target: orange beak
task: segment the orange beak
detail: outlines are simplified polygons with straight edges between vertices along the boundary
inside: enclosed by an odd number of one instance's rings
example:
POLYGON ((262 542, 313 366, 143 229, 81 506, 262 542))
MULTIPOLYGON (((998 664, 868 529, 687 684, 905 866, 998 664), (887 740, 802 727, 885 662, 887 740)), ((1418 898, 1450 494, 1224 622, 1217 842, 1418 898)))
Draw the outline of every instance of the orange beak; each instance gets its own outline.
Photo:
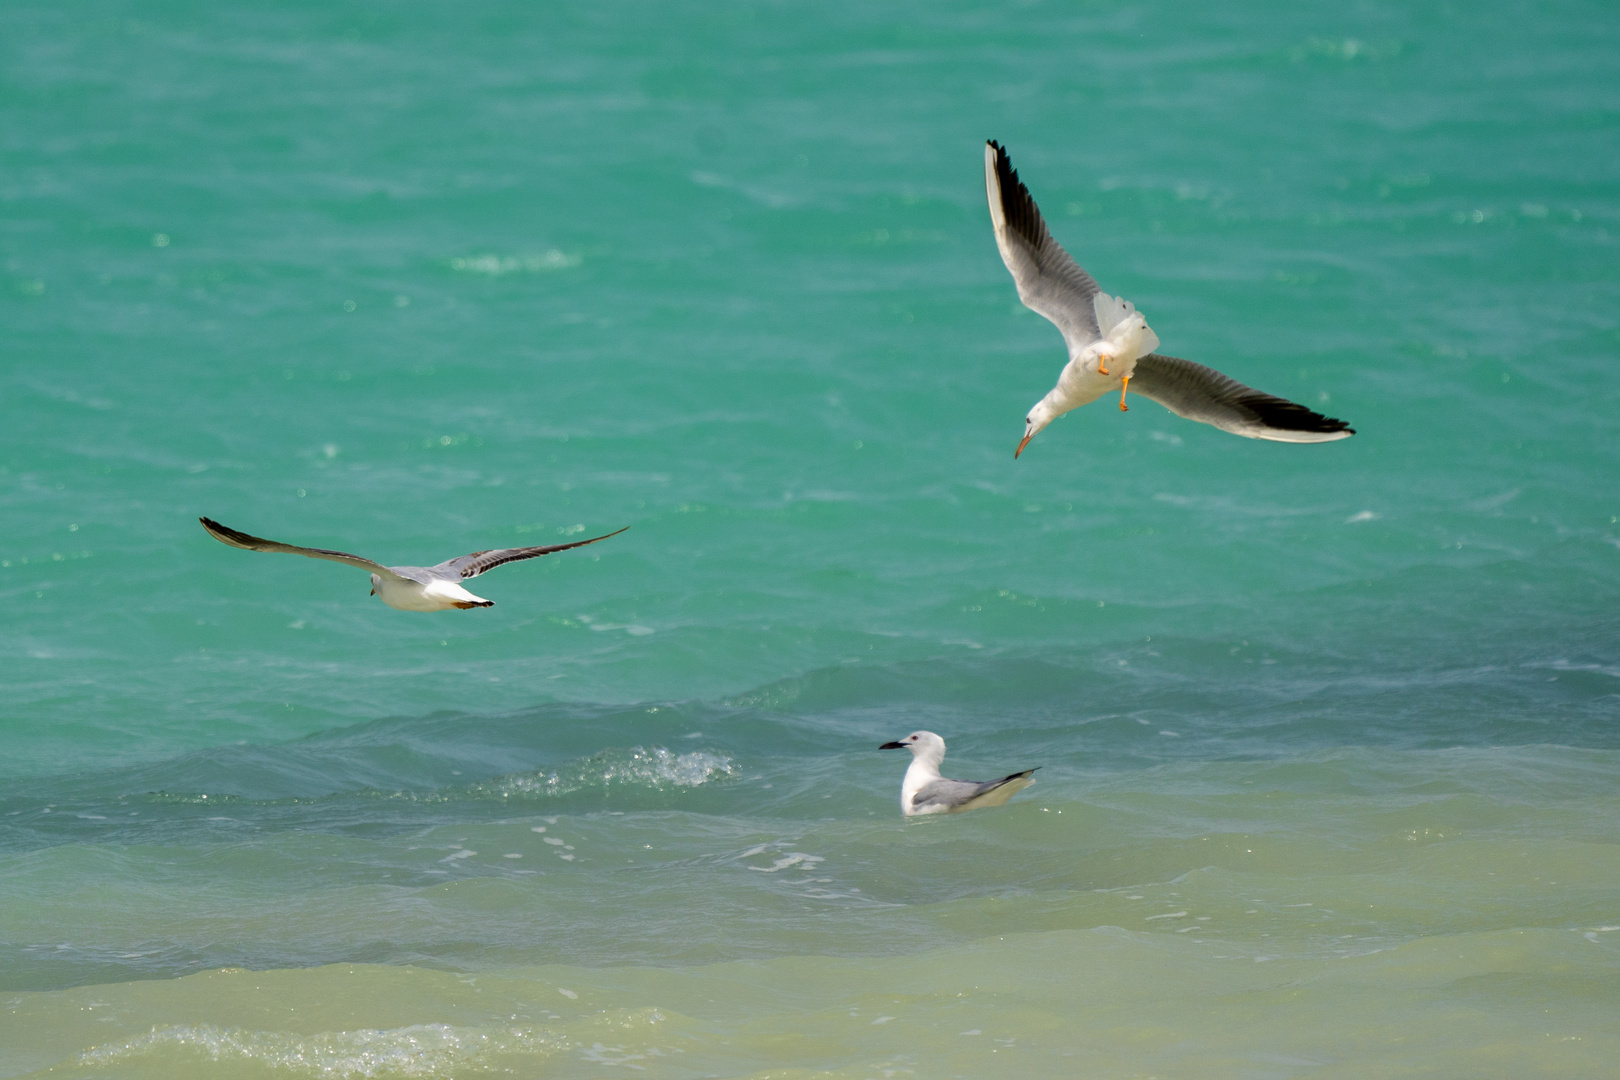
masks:
POLYGON ((1015 451, 1015 460, 1019 457, 1033 437, 1033 433, 1025 436, 1018 445, 1015 451))

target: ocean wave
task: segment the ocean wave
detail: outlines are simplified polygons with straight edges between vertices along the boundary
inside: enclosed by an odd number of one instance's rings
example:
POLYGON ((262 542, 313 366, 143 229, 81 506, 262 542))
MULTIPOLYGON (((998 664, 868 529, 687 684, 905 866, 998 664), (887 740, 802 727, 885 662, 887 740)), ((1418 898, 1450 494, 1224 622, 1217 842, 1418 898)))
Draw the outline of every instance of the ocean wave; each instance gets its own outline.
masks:
POLYGON ((675 753, 663 747, 636 747, 626 750, 607 750, 554 770, 510 774, 455 790, 434 793, 448 798, 491 797, 507 800, 549 799, 587 790, 635 789, 656 791, 695 787, 737 774, 730 757, 705 751, 675 753))
POLYGON ((205 1024, 156 1027, 147 1034, 120 1045, 95 1047, 80 1055, 79 1064, 89 1067, 115 1066, 130 1059, 176 1051, 190 1051, 213 1062, 248 1061, 309 1076, 341 1078, 391 1076, 409 1077, 442 1075, 452 1068, 477 1066, 498 1054, 551 1055, 571 1048, 572 1041, 544 1029, 460 1027, 440 1023, 389 1029, 325 1032, 312 1035, 267 1031, 248 1031, 205 1024))

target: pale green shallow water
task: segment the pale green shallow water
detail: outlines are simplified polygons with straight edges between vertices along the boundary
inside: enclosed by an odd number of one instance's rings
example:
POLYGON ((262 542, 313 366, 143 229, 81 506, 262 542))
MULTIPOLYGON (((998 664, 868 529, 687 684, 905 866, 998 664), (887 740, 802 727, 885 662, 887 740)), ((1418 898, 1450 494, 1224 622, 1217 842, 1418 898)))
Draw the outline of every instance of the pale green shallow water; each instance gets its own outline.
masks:
POLYGON ((169 1077, 1595 1077, 1620 1060, 1620 279, 1620 22, 1606 4, 1130 5, 222 5, 18 3, 0 19, 0 1076, 169 1077), (1057 331, 1020 307, 989 235, 979 156, 986 136, 1005 141, 1060 238, 1103 283, 1145 309, 1166 348, 1353 422, 1357 438, 1318 448, 1249 443, 1139 404, 1077 411, 1012 460, 1023 417, 1062 363, 1057 331), (501 569, 478 584, 496 608, 424 617, 385 609, 350 568, 227 550, 196 527, 199 513, 247 530, 406 563, 633 526, 600 547, 501 569), (959 776, 1041 765, 1039 785, 1001 810, 904 825, 895 804, 903 763, 874 746, 921 726, 945 735, 959 776))

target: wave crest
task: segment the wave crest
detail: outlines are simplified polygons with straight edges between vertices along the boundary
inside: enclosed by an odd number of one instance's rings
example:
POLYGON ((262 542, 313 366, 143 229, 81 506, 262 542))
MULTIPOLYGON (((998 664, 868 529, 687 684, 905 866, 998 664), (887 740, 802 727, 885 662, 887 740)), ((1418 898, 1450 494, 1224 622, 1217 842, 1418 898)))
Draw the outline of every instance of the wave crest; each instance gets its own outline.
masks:
POLYGON ((528 1028, 472 1028, 438 1024, 414 1025, 403 1028, 329 1032, 312 1035, 267 1031, 247 1031, 205 1024, 162 1026, 123 1045, 97 1047, 81 1054, 80 1064, 93 1067, 175 1050, 197 1052, 214 1062, 245 1061, 319 1077, 432 1076, 453 1068, 474 1066, 492 1056, 511 1054, 552 1054, 571 1048, 571 1040, 543 1030, 528 1028))
POLYGON ((737 771, 730 758, 703 750, 677 754, 663 747, 644 748, 639 746, 626 750, 606 750, 553 771, 509 775, 468 786, 467 794, 505 799, 552 798, 592 789, 611 790, 615 787, 655 791, 693 787, 735 775, 737 771))

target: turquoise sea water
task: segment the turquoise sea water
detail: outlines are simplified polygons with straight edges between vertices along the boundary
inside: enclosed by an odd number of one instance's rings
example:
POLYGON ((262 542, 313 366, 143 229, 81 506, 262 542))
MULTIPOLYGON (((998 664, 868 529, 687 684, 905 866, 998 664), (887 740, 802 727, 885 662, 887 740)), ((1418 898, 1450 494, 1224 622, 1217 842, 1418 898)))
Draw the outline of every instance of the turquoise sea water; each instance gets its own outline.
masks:
POLYGON ((0 1076, 1495 1077, 1606 1075, 1620 1051, 1620 130, 1620 26, 1608 4, 757 4, 22 3, 0 13, 0 1076), (1354 423, 1357 438, 1318 447, 1254 443, 1177 419, 1150 402, 1073 412, 1012 460, 1024 416, 1063 364, 1058 332, 1019 305, 988 228, 980 157, 986 137, 1006 142, 1057 236, 1100 281, 1146 311, 1165 348, 1354 423), (386 609, 352 568, 226 549, 197 527, 200 513, 254 533, 406 563, 632 528, 600 546, 499 569, 477 585, 494 609, 426 616, 386 609), (922 726, 946 737, 955 776, 1042 766, 1038 785, 1000 810, 904 824, 896 806, 903 761, 874 747, 922 726))

